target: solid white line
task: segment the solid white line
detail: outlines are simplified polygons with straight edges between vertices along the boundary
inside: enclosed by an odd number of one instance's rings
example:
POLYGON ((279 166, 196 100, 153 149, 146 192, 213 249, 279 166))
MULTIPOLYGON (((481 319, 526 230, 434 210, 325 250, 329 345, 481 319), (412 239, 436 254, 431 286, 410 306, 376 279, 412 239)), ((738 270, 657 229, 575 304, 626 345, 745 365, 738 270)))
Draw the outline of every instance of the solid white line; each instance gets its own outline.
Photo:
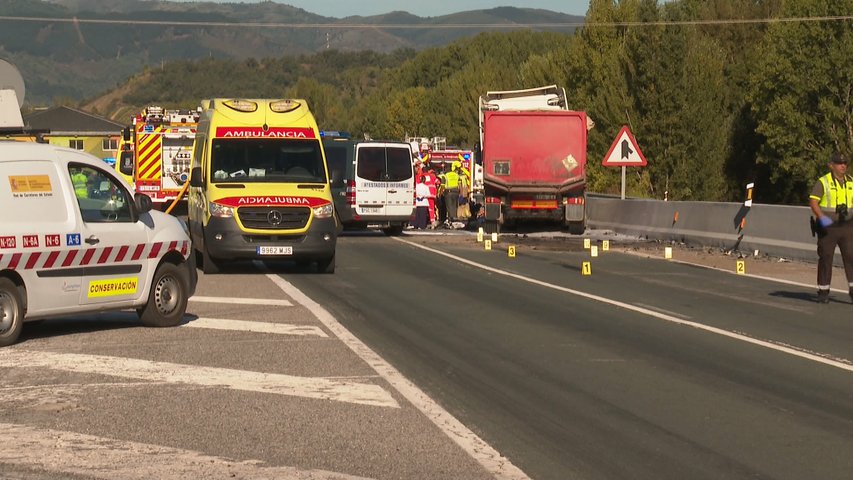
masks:
POLYGON ((259 305, 282 306, 294 306, 289 300, 273 299, 249 298, 219 297, 199 296, 195 295, 189 298, 189 301, 194 302, 217 303, 223 303, 247 305, 259 305))
POLYGON ((784 346, 714 327, 695 322, 685 320, 669 315, 633 305, 592 294, 555 285, 528 277, 483 265, 461 257, 395 237, 389 237, 394 240, 428 251, 483 270, 574 295, 614 306, 673 323, 691 327, 716 334, 767 348, 848 371, 853 372, 853 363, 846 359, 832 359, 810 353, 800 349, 784 346))
POLYGON ((21 350, 6 348, 0 350, 0 368, 45 368, 57 370, 104 375, 160 382, 189 384, 256 392, 318 399, 385 407, 399 408, 399 403, 386 391, 377 385, 326 379, 208 367, 177 364, 136 359, 105 356, 21 350))
POLYGON ((329 337, 321 328, 314 326, 273 323, 210 318, 197 318, 181 325, 183 327, 223 330, 252 332, 299 336, 315 336, 327 338, 329 337))
POLYGON ((266 275, 281 288, 291 299, 309 309, 324 326, 336 336, 419 410, 442 431, 497 479, 530 480, 527 475, 429 397, 418 387, 340 324, 329 312, 290 283, 275 274, 266 275))
MULTIPOLYGON (((189 479, 230 480, 237 478, 261 478, 291 480, 357 480, 366 478, 321 470, 305 470, 287 466, 271 467, 258 460, 239 460, 207 455, 194 451, 88 435, 72 432, 5 423, 0 423, 3 445, 0 449, 0 464, 5 464, 11 471, 6 474, 15 474, 14 465, 19 465, 29 472, 34 468, 44 472, 46 478, 60 474, 63 478, 68 475, 109 480, 189 479)), ((30 474, 19 478, 34 478, 30 474)))

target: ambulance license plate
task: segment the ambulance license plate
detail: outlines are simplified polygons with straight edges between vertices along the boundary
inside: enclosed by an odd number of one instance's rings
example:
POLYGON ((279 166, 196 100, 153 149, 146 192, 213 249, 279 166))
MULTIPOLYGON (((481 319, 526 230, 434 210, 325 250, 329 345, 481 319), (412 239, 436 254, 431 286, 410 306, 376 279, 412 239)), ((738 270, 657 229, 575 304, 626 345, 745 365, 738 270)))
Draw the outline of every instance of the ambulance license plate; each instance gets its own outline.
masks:
POLYGON ((292 255, 292 246, 258 246, 257 249, 257 255, 292 255))

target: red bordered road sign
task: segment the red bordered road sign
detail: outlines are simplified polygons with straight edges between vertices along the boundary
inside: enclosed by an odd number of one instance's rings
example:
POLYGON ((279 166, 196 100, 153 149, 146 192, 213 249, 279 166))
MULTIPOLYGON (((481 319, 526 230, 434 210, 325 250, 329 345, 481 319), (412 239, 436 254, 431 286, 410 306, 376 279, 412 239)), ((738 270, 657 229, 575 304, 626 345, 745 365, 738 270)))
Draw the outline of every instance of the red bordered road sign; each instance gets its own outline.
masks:
POLYGON ((628 126, 623 126, 603 160, 602 165, 606 167, 631 166, 646 166, 647 162, 638 145, 628 126))

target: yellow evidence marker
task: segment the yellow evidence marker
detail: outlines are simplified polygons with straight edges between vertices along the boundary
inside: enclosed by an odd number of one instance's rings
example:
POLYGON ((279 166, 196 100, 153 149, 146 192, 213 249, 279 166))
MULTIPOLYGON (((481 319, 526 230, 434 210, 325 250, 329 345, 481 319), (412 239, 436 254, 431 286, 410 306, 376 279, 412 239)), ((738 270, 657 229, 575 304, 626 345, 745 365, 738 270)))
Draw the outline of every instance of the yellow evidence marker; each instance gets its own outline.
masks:
POLYGON ((602 243, 602 251, 609 251, 610 247, 610 243, 609 240, 603 240, 602 243))
POLYGON ((491 235, 491 239, 492 243, 497 243, 498 239, 498 234, 495 232, 494 231, 491 235))
POLYGON ((591 275, 591 262, 583 262, 582 265, 582 275, 587 276, 591 275))
POLYGON ((672 247, 665 247, 665 259, 672 259, 672 247))
POLYGON ((484 231, 482 227, 481 226, 478 230, 477 237, 477 241, 478 243, 482 243, 484 239, 484 231))
POLYGON ((491 250, 492 248, 492 242, 489 240, 485 240, 484 244, 485 250, 491 250))
POLYGON ((740 275, 745 275, 746 273, 745 265, 745 261, 743 260, 738 260, 736 263, 736 273, 740 275))
POLYGON ((590 249, 591 257, 598 257, 598 248, 596 245, 592 245, 590 249))
POLYGON ((509 245, 507 250, 509 259, 510 258, 515 258, 516 256, 516 247, 513 245, 509 245))
POLYGON ((584 249, 590 249, 591 245, 591 241, 589 238, 585 238, 584 241, 584 249))

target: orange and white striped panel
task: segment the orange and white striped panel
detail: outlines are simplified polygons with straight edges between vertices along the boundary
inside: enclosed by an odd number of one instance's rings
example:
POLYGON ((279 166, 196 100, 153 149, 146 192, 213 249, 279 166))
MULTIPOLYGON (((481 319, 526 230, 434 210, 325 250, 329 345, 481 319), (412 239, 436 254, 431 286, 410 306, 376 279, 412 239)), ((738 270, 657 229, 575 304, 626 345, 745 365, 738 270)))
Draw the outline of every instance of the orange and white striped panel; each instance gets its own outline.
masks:
POLYGON ((6 253, 0 254, 0 270, 37 270, 54 269, 98 265, 118 264, 136 261, 143 259, 151 259, 160 258, 170 251, 178 251, 186 258, 189 248, 189 241, 171 241, 109 247, 86 248, 88 249, 72 248, 16 253, 6 253))

